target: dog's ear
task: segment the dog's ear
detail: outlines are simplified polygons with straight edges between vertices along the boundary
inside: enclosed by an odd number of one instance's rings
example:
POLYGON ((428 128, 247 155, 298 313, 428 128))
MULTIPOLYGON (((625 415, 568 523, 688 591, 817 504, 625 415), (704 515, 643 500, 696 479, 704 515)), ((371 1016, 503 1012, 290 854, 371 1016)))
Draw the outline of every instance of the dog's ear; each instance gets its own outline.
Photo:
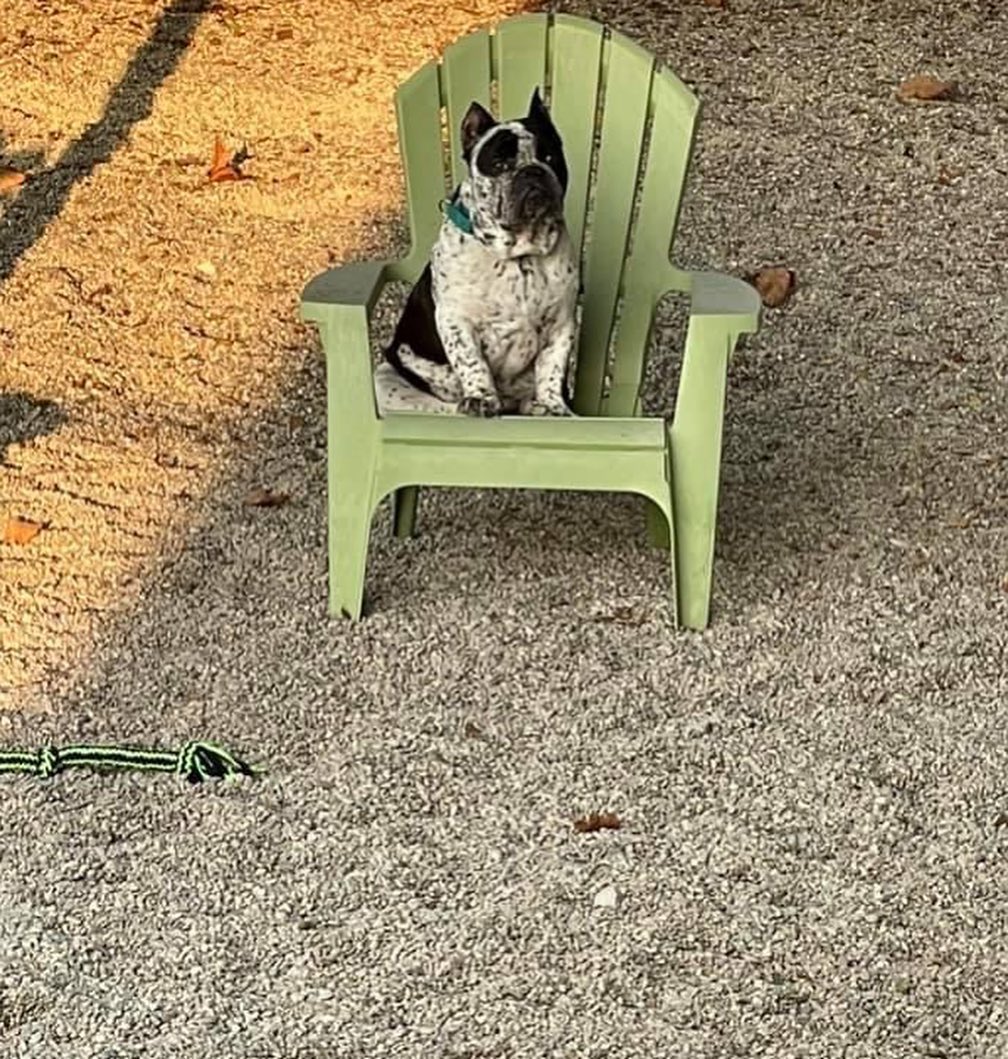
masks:
POLYGON ((569 176, 564 156, 562 139, 542 99, 537 85, 531 97, 528 114, 521 122, 536 138, 535 152, 537 159, 552 168, 557 177, 564 192, 567 190, 569 176))
POLYGON ((542 100, 538 86, 536 86, 531 97, 528 114, 528 118, 538 122, 547 122, 551 123, 549 113, 542 100))
POLYGON ((547 108, 542 100, 538 85, 532 95, 527 116, 522 121, 526 128, 537 136, 560 137, 558 133, 547 108))
POLYGON ((461 123, 461 139, 463 158, 468 163, 474 146, 485 133, 489 129, 497 123, 491 114, 475 100, 470 105, 461 123))

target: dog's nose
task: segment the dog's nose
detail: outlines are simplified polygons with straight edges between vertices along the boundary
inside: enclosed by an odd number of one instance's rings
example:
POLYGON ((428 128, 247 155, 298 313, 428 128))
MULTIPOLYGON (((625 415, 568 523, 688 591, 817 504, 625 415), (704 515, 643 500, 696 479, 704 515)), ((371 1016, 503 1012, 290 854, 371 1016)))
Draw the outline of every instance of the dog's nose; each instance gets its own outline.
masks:
POLYGON ((540 186, 549 189, 552 185, 552 173, 544 164, 534 162, 521 168, 517 173, 515 179, 516 186, 540 186))

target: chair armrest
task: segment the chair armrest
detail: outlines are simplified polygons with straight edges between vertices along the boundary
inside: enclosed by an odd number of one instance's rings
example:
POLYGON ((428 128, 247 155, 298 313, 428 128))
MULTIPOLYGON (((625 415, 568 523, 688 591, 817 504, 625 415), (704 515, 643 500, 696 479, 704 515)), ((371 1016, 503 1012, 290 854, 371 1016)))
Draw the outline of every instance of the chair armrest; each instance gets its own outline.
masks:
POLYGON ((686 273, 690 278, 690 317, 721 318, 725 330, 736 334, 757 332, 760 324, 761 302, 758 292, 749 284, 736 277, 716 272, 694 271, 686 273))
POLYGON ((346 264, 317 274, 305 287, 300 298, 300 315, 302 320, 320 323, 329 316, 333 308, 339 306, 363 307, 369 319, 376 302, 388 278, 389 263, 382 261, 365 261, 346 264))

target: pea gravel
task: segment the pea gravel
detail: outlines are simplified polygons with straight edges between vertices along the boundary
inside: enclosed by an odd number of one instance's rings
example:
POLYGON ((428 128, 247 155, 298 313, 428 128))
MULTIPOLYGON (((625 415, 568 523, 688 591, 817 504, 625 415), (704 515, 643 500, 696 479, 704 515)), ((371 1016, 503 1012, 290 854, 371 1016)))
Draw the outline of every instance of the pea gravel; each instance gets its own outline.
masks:
MULTIPOLYGON (((609 21, 670 62, 706 103, 678 249, 680 262, 744 274, 768 263, 796 269, 798 290, 735 358, 729 383, 713 626, 701 636, 674 632, 660 556, 644 547, 640 507, 630 498, 472 491, 425 494, 417 540, 393 542, 386 517, 376 521, 368 577, 373 616, 357 627, 324 620, 324 374, 316 341, 291 320, 300 283, 327 261, 400 250, 403 242, 389 105, 393 83, 459 33, 516 7, 394 1, 362 12, 357 5, 176 4, 170 17, 197 16, 176 65, 108 160, 82 175, 0 288, 0 508, 53 522, 30 546, 0 549, 0 745, 106 739, 172 746, 208 736, 270 768, 262 781, 188 788, 163 777, 66 774, 51 783, 0 778, 0 1053, 16 1057, 438 1057, 996 1059, 1008 1054, 1008 590, 1006 416, 1008 9, 995 2, 906 0, 563 3, 562 8, 609 21), (255 181, 206 189, 201 174, 215 132, 250 144, 255 181), (957 101, 916 107, 895 100, 896 85, 919 71, 960 82, 957 101), (593 810, 618 813, 623 828, 578 834, 572 820, 593 810), (286 507, 249 510, 241 498, 261 486, 291 493, 286 507)), ((1 27, 0 161, 52 166, 101 114, 103 101, 164 12, 140 1, 82 5, 12 0, 1 27)), ((661 310, 647 404, 671 407, 683 308, 661 310)), ((387 334, 397 306, 387 298, 376 323, 387 334)))

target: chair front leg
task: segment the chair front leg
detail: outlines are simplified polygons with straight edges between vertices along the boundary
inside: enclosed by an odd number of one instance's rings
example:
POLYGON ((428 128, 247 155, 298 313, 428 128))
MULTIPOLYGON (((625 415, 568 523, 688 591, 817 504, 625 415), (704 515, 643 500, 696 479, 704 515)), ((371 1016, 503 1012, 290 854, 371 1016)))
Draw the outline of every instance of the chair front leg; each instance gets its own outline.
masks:
POLYGON ((361 618, 366 563, 371 523, 375 504, 374 485, 380 441, 371 370, 366 305, 334 305, 319 313, 320 332, 326 357, 327 416, 327 473, 329 612, 355 620, 361 618))
POLYGON ((690 318, 671 433, 672 490, 679 622, 698 631, 708 625, 720 470, 727 364, 738 335, 726 329, 724 323, 714 318, 698 315, 690 318))
POLYGON ((328 558, 329 562, 329 610, 333 617, 340 616, 355 621, 361 618, 363 611, 365 574, 372 516, 372 487, 370 467, 361 472, 330 458, 329 471, 328 558))

